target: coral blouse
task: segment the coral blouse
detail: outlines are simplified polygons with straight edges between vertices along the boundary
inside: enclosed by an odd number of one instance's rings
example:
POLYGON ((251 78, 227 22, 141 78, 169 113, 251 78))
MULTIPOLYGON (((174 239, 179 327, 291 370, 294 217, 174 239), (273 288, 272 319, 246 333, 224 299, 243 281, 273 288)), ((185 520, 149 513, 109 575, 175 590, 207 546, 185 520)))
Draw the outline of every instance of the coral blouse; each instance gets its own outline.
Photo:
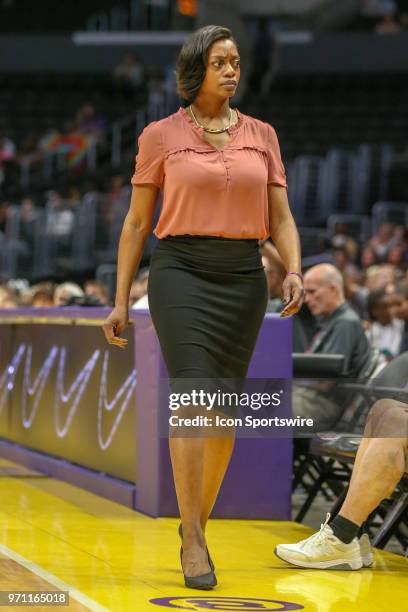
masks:
POLYGON ((269 222, 267 184, 272 184, 287 187, 285 171, 282 163, 278 141, 275 131, 270 125, 237 111, 238 122, 228 130, 230 139, 221 151, 204 139, 204 130, 196 125, 186 109, 180 108, 177 112, 159 121, 150 123, 143 131, 138 140, 139 149, 136 159, 136 169, 131 181, 133 185, 150 183, 156 185, 163 193, 162 209, 154 232, 159 239, 169 235, 205 235, 245 239, 263 239, 269 237, 269 222))

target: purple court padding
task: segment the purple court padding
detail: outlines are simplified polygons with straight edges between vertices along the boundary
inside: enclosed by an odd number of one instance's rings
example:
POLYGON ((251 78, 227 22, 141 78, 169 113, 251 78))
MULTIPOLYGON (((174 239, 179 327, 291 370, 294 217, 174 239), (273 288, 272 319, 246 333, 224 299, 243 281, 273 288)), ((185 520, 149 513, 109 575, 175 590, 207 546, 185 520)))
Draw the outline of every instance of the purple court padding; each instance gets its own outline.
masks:
MULTIPOLYGON (((130 311, 134 327, 126 330, 130 351, 120 351, 106 344, 100 326, 110 310, 93 308, 26 309, 0 311, 0 439, 0 454, 134 508, 152 516, 174 516, 178 514, 168 448, 168 439, 159 436, 160 422, 167 407, 163 402, 163 385, 160 381, 168 377, 156 334, 148 311, 130 311), (30 387, 40 372, 44 379, 39 396, 31 397, 30 387), (92 373, 83 389, 74 382, 85 366, 92 373), (69 389, 78 388, 81 397, 68 402, 69 389), (57 429, 55 415, 60 419, 57 429), (62 385, 58 382, 63 372, 62 385), (25 382, 24 371, 29 377, 25 382)), ((212 516, 231 518, 289 519, 292 469, 292 439, 273 438, 237 438, 233 457, 212 516)), ((292 321, 268 314, 265 318, 248 372, 248 378, 292 379, 292 321)))
MULTIPOLYGON (((135 316, 137 386, 136 399, 137 446, 136 451, 136 510, 155 516, 174 516, 178 513, 170 462, 167 439, 159 437, 160 409, 166 409, 161 399, 159 380, 167 376, 166 368, 161 355, 156 335, 148 311, 139 311, 135 316)), ((236 443, 232 459, 213 513, 214 517, 289 520, 291 514, 292 440, 287 438, 238 438, 236 443)), ((268 314, 263 323, 248 373, 249 378, 292 378, 292 320, 268 314)))

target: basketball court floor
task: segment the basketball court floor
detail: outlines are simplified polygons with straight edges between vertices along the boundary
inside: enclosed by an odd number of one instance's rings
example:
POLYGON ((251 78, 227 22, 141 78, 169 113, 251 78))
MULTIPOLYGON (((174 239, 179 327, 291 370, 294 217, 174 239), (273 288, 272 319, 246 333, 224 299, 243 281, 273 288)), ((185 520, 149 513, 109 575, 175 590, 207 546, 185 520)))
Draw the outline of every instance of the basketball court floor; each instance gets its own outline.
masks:
POLYGON ((395 554, 376 551, 376 568, 352 572, 304 570, 288 566, 273 555, 276 543, 294 541, 307 536, 312 530, 292 522, 228 520, 213 520, 208 529, 208 543, 215 564, 219 587, 209 592, 188 590, 184 587, 179 560, 180 543, 177 533, 178 519, 152 519, 82 490, 0 459, 0 591, 70 591, 69 606, 18 607, 24 610, 84 610, 124 612, 155 612, 171 610, 247 612, 288 610, 303 610, 312 612, 397 611, 408 610, 408 560, 395 554))

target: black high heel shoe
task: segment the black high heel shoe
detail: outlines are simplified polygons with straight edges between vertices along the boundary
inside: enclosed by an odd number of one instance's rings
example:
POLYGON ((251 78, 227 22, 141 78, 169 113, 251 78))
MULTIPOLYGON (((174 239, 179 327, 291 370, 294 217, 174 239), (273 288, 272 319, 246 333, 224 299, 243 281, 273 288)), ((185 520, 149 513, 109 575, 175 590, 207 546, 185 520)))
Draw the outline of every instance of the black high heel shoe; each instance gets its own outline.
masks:
MULTIPOLYGON (((217 584, 217 580, 215 574, 213 570, 209 572, 198 576, 186 576, 183 571, 185 586, 189 588, 203 590, 210 590, 214 588, 217 584)), ((182 560, 183 548, 181 545, 180 552, 180 561, 182 566, 182 560)), ((210 561, 209 554, 207 559, 210 561)))
MULTIPOLYGON (((206 549, 207 552, 209 565, 212 572, 216 571, 215 570, 215 567, 213 562, 209 553, 208 546, 206 549)), ((181 540, 183 540, 182 525, 180 522, 178 529, 178 532, 181 540)))

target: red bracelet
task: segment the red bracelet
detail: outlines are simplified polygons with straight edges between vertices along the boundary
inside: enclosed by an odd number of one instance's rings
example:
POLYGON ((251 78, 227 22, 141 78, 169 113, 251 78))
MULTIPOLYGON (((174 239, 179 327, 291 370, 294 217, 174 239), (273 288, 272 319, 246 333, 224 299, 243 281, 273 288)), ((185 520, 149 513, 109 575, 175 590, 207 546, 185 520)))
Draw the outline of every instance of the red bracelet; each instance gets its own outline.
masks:
POLYGON ((292 274, 293 275, 297 275, 300 279, 302 282, 303 284, 303 278, 302 274, 295 272, 289 272, 285 275, 287 276, 292 274))

